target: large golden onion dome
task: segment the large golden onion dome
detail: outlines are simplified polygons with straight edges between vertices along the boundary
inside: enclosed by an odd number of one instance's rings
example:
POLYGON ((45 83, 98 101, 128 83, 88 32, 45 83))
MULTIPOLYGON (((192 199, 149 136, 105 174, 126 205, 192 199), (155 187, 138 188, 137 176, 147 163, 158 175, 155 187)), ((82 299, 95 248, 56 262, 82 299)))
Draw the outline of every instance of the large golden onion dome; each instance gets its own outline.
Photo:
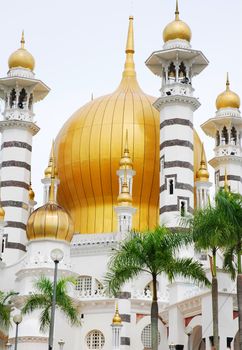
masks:
POLYGON ((54 181, 55 177, 54 174, 54 164, 52 167, 52 173, 49 200, 46 204, 36 209, 30 216, 28 220, 27 225, 26 231, 28 240, 43 239, 49 239, 64 240, 70 242, 72 238, 74 233, 74 229, 72 220, 70 216, 65 209, 60 206, 54 199, 54 181))
POLYGON ((169 23, 165 28, 163 32, 163 38, 164 42, 171 40, 181 39, 190 42, 192 35, 191 29, 190 28, 186 23, 181 20, 180 20, 179 16, 178 1, 176 3, 175 20, 169 23))
MULTIPOLYGON (((116 173, 119 168, 119 162, 124 150, 127 129, 129 137, 129 149, 136 175, 133 180, 132 205, 137 211, 133 218, 133 227, 138 230, 142 230, 155 227, 158 223, 159 197, 159 145, 160 119, 159 112, 152 106, 156 99, 144 93, 137 82, 133 59, 134 52, 133 33, 133 18, 131 17, 129 23, 128 41, 127 41, 125 66, 121 83, 114 93, 93 100, 79 109, 65 124, 58 135, 55 144, 58 174, 60 181, 58 192, 58 202, 69 211, 74 222, 75 232, 86 233, 100 233, 115 232, 117 228, 117 220, 114 208, 117 203, 117 198, 119 191, 118 178, 116 173)), ((195 176, 200 163, 202 145, 197 133, 194 134, 195 176)))
POLYGON ((35 61, 33 56, 26 50, 24 46, 25 42, 24 35, 24 31, 22 34, 21 43, 21 47, 10 55, 8 62, 9 68, 24 68, 33 71, 35 66, 35 61))
POLYGON ((226 89, 226 90, 220 94, 218 96, 216 100, 216 106, 217 110, 225 108, 240 108, 240 97, 234 92, 230 90, 230 84, 229 79, 227 74, 226 89))

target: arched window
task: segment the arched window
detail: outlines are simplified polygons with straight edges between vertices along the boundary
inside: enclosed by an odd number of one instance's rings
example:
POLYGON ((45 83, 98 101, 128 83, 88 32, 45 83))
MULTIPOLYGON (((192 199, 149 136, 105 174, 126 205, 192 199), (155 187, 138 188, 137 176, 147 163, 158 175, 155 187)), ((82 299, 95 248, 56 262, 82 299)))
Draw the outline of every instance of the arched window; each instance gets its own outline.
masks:
POLYGON ((182 217, 184 217, 186 213, 186 205, 185 201, 181 201, 180 209, 180 213, 182 217))
POLYGON ((32 110, 33 100, 33 94, 31 93, 29 98, 28 109, 31 110, 32 110))
POLYGON ((24 109, 27 98, 27 94, 25 89, 23 88, 20 92, 19 96, 18 105, 18 106, 20 109, 24 109))
POLYGON ((222 140, 224 144, 228 144, 228 131, 225 125, 222 130, 222 140))
POLYGON ((216 136, 216 146, 219 146, 220 144, 220 134, 218 130, 217 129, 216 136))
POLYGON ((168 69, 168 78, 172 80, 175 80, 176 75, 176 71, 175 66, 173 62, 172 61, 168 69))
MULTIPOLYGON (((152 349, 151 344, 151 324, 148 324, 142 331, 141 336, 141 340, 145 350, 150 350, 152 349)), ((158 344, 160 344, 161 339, 160 332, 158 332, 158 344)))
POLYGON ((104 336, 102 332, 98 330, 93 330, 89 332, 86 337, 86 343, 88 348, 91 349, 102 349, 105 343, 105 339, 104 336))
POLYGON ((234 126, 233 126, 231 130, 231 143, 234 143, 235 146, 237 142, 237 132, 234 126))
POLYGON ((91 295, 92 287, 92 277, 90 276, 79 276, 77 279, 76 286, 76 290, 80 291, 81 293, 85 293, 87 295, 91 295))
POLYGON ((172 179, 170 180, 169 181, 169 194, 172 195, 174 194, 174 180, 172 179))
POLYGON ((9 102, 10 108, 14 107, 14 103, 16 100, 16 93, 15 89, 12 89, 11 93, 10 94, 10 104, 9 102))
POLYGON ((186 72, 186 68, 183 62, 182 61, 179 67, 179 80, 180 82, 186 84, 184 83, 188 83, 188 80, 186 72))

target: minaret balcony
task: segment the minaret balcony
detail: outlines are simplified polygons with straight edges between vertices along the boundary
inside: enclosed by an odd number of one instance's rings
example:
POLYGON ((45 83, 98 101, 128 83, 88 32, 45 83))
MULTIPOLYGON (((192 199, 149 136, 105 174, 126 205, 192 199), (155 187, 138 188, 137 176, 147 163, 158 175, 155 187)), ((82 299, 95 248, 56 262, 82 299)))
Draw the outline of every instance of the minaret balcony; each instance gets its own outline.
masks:
POLYGON ((176 95, 186 96, 193 97, 193 93, 194 89, 192 88, 191 84, 187 83, 184 78, 184 80, 181 80, 181 82, 175 82, 169 81, 169 83, 164 85, 160 90, 161 94, 161 97, 165 97, 169 96, 176 95))
POLYGON ((240 145, 231 145, 233 144, 228 145, 222 144, 214 149, 216 158, 217 157, 226 156, 241 156, 241 149, 240 145))
POLYGON ((34 113, 27 108, 27 106, 23 106, 23 109, 18 107, 9 108, 5 109, 4 114, 3 112, 4 120, 20 120, 25 121, 32 122, 33 120, 34 113))

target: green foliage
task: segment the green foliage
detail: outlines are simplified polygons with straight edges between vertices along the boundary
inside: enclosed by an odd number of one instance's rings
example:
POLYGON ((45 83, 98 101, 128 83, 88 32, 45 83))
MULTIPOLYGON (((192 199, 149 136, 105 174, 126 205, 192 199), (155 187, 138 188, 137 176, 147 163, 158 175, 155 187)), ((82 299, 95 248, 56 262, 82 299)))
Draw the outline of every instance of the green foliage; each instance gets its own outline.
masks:
POLYGON ((177 276, 182 276, 192 280, 197 283, 209 284, 201 265, 191 259, 181 259, 177 257, 178 251, 185 245, 191 244, 192 240, 192 236, 188 233, 173 233, 165 227, 157 227, 154 231, 150 231, 139 233, 132 233, 129 238, 120 244, 119 248, 115 250, 113 255, 110 260, 107 273, 105 279, 108 291, 115 295, 124 283, 138 276, 141 272, 145 272, 155 276, 164 273, 171 282, 177 276))
POLYGON ((19 294, 13 291, 7 292, 0 291, 0 327, 4 329, 8 329, 11 325, 11 320, 12 302, 12 297, 17 296, 15 295, 19 294))
MULTIPOLYGON (((22 314, 27 314, 39 309, 41 310, 40 321, 40 331, 45 332, 50 324, 51 307, 52 303, 53 287, 53 282, 45 276, 43 276, 35 282, 35 288, 36 292, 28 297, 26 302, 22 310, 22 314)), ((67 319, 72 325, 79 325, 80 323, 78 316, 78 311, 72 300, 68 294, 68 284, 75 284, 75 280, 71 277, 64 277, 66 278, 61 278, 57 281, 56 294, 56 307, 60 309, 67 319)))

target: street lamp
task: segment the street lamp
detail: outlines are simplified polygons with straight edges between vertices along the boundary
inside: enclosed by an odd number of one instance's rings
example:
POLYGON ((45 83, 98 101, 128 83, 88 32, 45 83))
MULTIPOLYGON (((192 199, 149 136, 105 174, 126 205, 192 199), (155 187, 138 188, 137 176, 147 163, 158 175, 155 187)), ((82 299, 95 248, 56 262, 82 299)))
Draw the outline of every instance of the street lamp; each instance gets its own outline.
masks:
POLYGON ((191 350, 191 345, 190 342, 191 344, 191 339, 190 338, 193 330, 192 327, 188 326, 185 330, 185 332, 188 337, 188 350, 191 350))
POLYGON ((51 255, 50 253, 51 258, 55 264, 54 274, 53 291, 52 299, 51 314, 50 324, 49 333, 49 342, 48 349, 51 350, 53 349, 53 345, 54 325, 55 312, 56 300, 56 294, 57 278, 58 264, 63 258, 64 254, 62 250, 58 249, 55 249, 51 251, 51 255))
POLYGON ((169 345, 169 349, 172 350, 176 350, 176 347, 174 343, 173 342, 169 345))
POLYGON ((64 346, 65 343, 63 339, 60 339, 59 343, 58 341, 59 347, 60 348, 58 349, 63 350, 64 346))
POLYGON ((15 341, 15 348, 13 349, 17 350, 18 340, 18 329, 19 325, 22 321, 22 316, 21 314, 17 314, 13 316, 13 320, 16 325, 15 341))

